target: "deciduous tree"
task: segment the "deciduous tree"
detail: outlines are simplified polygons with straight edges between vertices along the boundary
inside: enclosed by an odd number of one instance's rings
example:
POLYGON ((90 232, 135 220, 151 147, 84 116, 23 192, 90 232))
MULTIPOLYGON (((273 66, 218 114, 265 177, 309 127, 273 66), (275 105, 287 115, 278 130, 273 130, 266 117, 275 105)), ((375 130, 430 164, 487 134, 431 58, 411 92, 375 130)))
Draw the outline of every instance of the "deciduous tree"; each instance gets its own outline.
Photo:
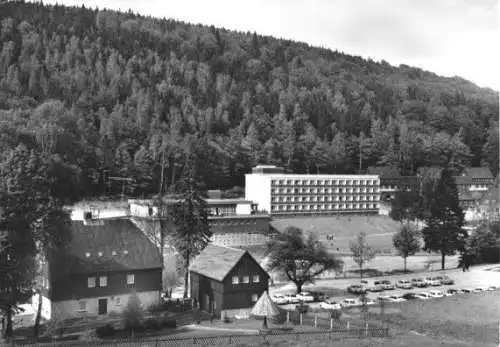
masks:
POLYGON ((341 269, 343 262, 328 252, 320 241, 312 234, 305 235, 301 229, 294 227, 288 227, 284 232, 277 235, 267 244, 268 266, 269 271, 276 270, 285 275, 287 279, 293 282, 296 286, 297 293, 302 292, 302 286, 307 283, 313 283, 318 276, 326 271, 341 269))
POLYGON ((360 269, 360 276, 362 280, 363 274, 364 266, 373 259, 376 255, 376 250, 371 247, 367 242, 366 238, 366 234, 363 230, 357 234, 355 241, 350 241, 350 249, 352 253, 353 260, 357 263, 360 269))
POLYGON ((407 273, 407 258, 413 255, 420 250, 421 246, 420 238, 420 234, 416 228, 409 223, 401 225, 400 229, 393 237, 393 246, 397 249, 398 253, 404 260, 404 272, 407 273))

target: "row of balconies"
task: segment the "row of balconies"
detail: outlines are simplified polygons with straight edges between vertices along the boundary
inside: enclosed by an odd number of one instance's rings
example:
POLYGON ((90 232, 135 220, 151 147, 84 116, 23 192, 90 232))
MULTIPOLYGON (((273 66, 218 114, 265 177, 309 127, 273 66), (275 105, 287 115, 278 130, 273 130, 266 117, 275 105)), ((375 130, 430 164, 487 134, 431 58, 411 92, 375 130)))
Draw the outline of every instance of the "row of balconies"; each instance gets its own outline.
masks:
POLYGON ((343 210, 347 209, 352 210, 356 210, 377 209, 379 205, 374 203, 372 204, 338 204, 306 205, 274 205, 270 207, 273 212, 278 211, 315 211, 338 210, 343 210))
POLYGON ((375 193, 379 192, 379 187, 373 188, 271 188, 271 193, 276 194, 307 194, 330 194, 334 193, 338 194, 349 193, 375 193))
POLYGON ((379 201, 379 195, 372 195, 370 196, 345 196, 347 197, 339 196, 335 196, 309 197, 272 197, 271 200, 272 203, 279 202, 306 202, 313 201, 311 202, 322 201, 326 201, 324 202, 331 201, 379 201))
POLYGON ((300 185, 307 186, 325 186, 323 185, 332 186, 338 186, 353 185, 357 186, 359 185, 363 186, 370 185, 374 186, 379 184, 379 180, 271 180, 271 186, 280 186, 284 185, 289 186, 296 186, 300 185))

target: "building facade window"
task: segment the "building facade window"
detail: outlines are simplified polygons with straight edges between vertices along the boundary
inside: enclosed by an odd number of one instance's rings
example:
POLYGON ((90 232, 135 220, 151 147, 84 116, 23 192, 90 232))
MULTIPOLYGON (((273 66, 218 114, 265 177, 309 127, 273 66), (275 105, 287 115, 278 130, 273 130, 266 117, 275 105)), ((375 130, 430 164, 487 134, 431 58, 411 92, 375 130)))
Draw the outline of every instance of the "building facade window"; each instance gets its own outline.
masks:
POLYGON ((249 283, 250 281, 250 277, 248 276, 244 276, 243 279, 243 283, 249 283))
POLYGON ((239 277, 237 276, 233 276, 232 279, 232 284, 239 284, 239 277))
POLYGON ((258 295, 256 294, 252 294, 251 300, 253 301, 251 302, 257 302, 258 298, 258 295))
POLYGON ((80 312, 81 311, 86 311, 87 307, 87 302, 85 301, 79 301, 80 312))
POLYGON ((135 284, 135 275, 133 274, 127 274, 127 284, 135 284))
POLYGON ((96 278, 94 277, 88 277, 88 288, 95 288, 96 286, 96 278))
POLYGON ((102 287, 107 287, 107 276, 100 276, 99 279, 99 286, 102 287))

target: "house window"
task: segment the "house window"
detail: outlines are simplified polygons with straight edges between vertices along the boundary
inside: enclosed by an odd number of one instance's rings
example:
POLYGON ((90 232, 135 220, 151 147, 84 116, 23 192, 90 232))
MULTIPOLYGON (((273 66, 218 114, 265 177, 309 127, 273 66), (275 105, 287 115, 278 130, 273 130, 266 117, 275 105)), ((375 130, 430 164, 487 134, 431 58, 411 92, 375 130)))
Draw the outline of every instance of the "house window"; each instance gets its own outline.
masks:
POLYGON ((96 278, 94 277, 88 277, 88 288, 95 288, 96 286, 96 278))
POLYGON ((127 277, 127 284, 134 284, 135 282, 135 275, 133 274, 128 274, 127 277))
POLYGON ((237 276, 233 276, 232 279, 232 284, 239 284, 239 277, 237 276))
POLYGON ((260 281, 260 276, 258 275, 254 275, 252 279, 252 282, 255 283, 259 283, 260 281))
POLYGON ((258 295, 256 294, 252 294, 252 298, 251 296, 252 302, 256 302, 258 299, 258 295))
POLYGON ((250 281, 250 280, 249 276, 244 276, 243 279, 243 283, 249 283, 250 281))
POLYGON ((107 285, 107 276, 100 276, 99 279, 99 286, 102 287, 106 287, 107 285))
POLYGON ((85 255, 86 258, 89 258, 90 257, 90 253, 88 252, 86 252, 85 255))
POLYGON ((86 311, 87 307, 87 302, 85 301, 81 301, 79 302, 80 310, 81 311, 86 311))
POLYGON ((120 297, 116 297, 116 301, 115 299, 116 305, 120 305, 121 303, 120 297))

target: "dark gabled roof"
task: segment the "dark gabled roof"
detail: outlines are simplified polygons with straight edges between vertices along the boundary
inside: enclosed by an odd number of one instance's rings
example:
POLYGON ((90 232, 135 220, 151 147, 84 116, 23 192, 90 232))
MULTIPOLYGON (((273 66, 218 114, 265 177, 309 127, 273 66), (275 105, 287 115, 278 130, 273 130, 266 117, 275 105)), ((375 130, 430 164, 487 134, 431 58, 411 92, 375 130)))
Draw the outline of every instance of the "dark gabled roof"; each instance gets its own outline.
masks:
POLYGON ((56 275, 97 273, 115 271, 139 270, 161 268, 161 259, 158 249, 148 239, 139 228, 128 219, 121 218, 117 219, 102 219, 87 225, 82 221, 71 221, 71 228, 72 239, 66 250, 53 257, 51 263, 51 272, 56 275))
POLYGON ((470 168, 466 168, 464 171, 464 175, 473 178, 486 178, 493 179, 494 177, 488 167, 472 167, 470 168))
POLYGON ((400 177, 400 174, 397 168, 388 166, 369 166, 367 170, 367 174, 374 175, 379 175, 380 179, 387 178, 396 178, 400 177))
POLYGON ((212 244, 208 244, 205 248, 195 260, 190 267, 190 271, 194 272, 212 279, 222 282, 230 272, 245 255, 246 254, 249 256, 260 266, 260 264, 245 250, 216 245, 212 244))
POLYGON ((459 201, 478 201, 483 197, 485 193, 484 192, 476 191, 467 191, 465 192, 459 193, 458 196, 459 201))
POLYGON ((472 178, 468 176, 456 176, 454 177, 455 181, 455 184, 458 185, 472 185, 472 178))

